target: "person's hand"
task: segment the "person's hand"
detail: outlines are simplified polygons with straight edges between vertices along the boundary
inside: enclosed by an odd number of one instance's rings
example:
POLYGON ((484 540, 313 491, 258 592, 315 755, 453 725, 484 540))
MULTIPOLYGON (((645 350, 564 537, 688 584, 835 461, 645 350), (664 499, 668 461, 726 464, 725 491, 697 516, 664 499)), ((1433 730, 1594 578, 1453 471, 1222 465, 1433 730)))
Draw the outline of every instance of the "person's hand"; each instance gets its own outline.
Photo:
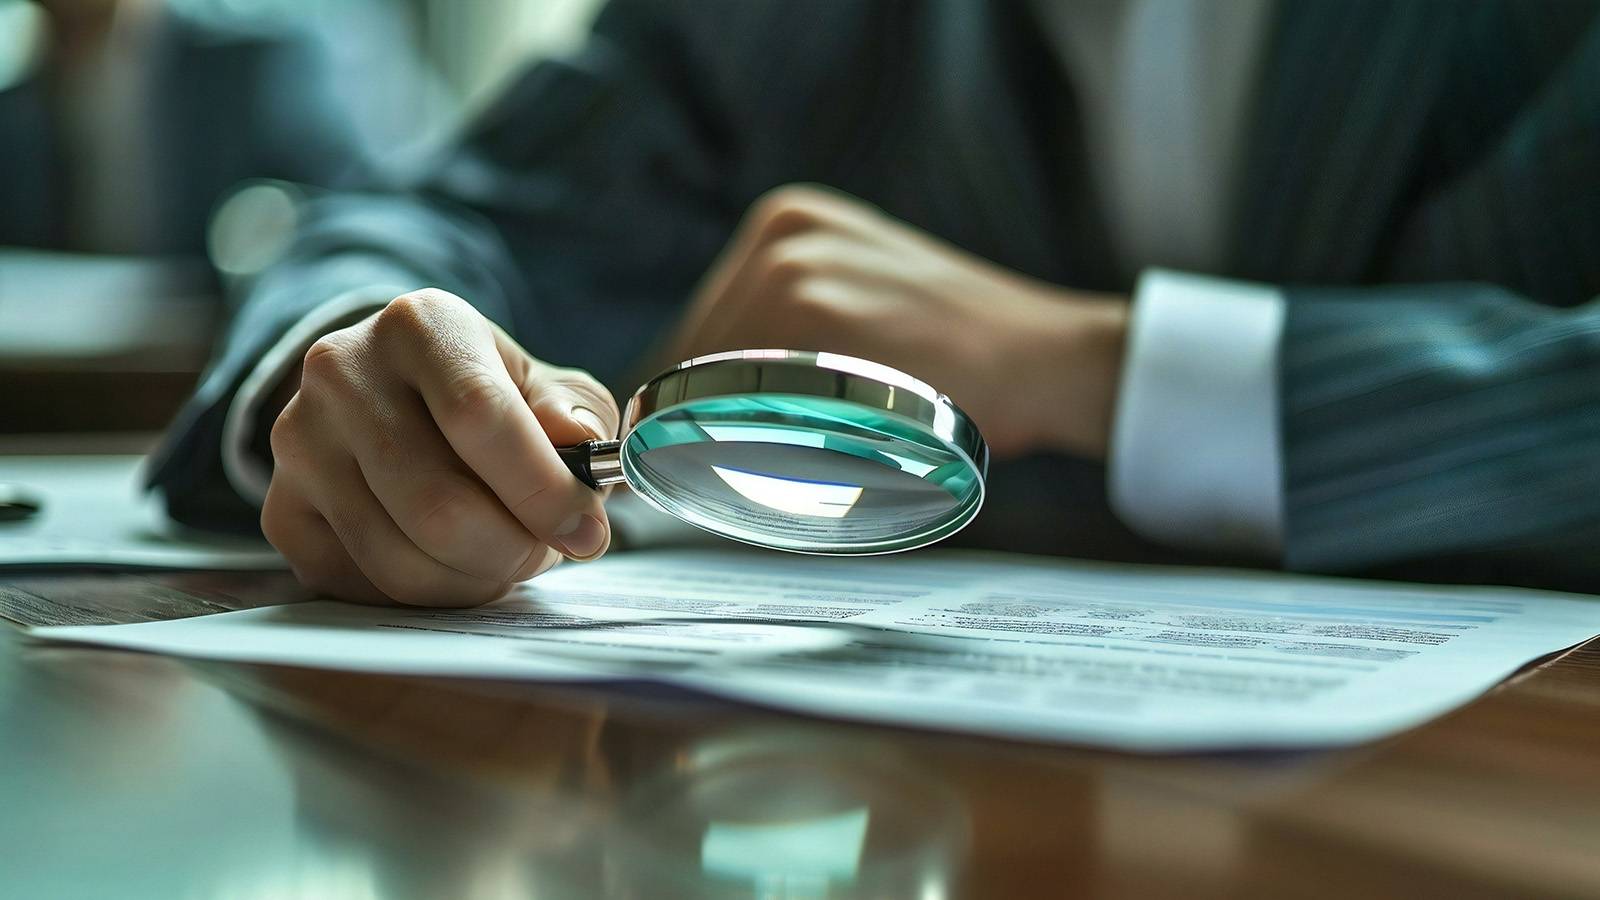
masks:
POLYGON ((855 199, 824 189, 795 186, 772 191, 755 205, 702 285, 668 350, 675 361, 722 350, 772 348, 838 352, 889 365, 930 383, 971 414, 994 452, 1005 455, 1052 449, 1097 458, 1105 456, 1122 356, 1128 306, 1124 298, 1074 292, 1030 279, 954 248, 855 199))
POLYGON ((305 355, 297 391, 276 419, 271 436, 275 467, 260 519, 264 533, 308 587, 344 599, 432 606, 471 606, 500 597, 510 586, 547 570, 561 558, 593 559, 609 544, 609 529, 600 494, 573 477, 554 447, 615 437, 619 416, 610 392, 582 371, 552 367, 534 359, 462 299, 440 291, 424 290, 400 296, 369 318, 319 339, 305 355))

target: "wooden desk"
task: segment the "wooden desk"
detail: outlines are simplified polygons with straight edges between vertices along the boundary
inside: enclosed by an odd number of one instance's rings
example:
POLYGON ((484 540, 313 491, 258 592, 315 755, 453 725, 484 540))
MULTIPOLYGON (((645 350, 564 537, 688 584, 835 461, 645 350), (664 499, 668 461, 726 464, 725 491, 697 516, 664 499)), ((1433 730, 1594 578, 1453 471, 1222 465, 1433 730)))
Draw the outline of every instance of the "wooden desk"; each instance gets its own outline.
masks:
MULTIPOLYGON (((670 695, 189 664, 149 656, 38 645, 0 625, 0 895, 8 897, 468 898, 551 897, 1103 897, 1600 896, 1600 644, 1530 670, 1460 712, 1382 744, 1325 754, 1153 758, 817 721, 670 695), (782 810, 800 819, 866 810, 867 835, 854 878, 770 880, 715 894, 702 866, 727 867, 701 844, 709 823, 782 810)), ((759 858, 732 862, 759 870, 759 858)))

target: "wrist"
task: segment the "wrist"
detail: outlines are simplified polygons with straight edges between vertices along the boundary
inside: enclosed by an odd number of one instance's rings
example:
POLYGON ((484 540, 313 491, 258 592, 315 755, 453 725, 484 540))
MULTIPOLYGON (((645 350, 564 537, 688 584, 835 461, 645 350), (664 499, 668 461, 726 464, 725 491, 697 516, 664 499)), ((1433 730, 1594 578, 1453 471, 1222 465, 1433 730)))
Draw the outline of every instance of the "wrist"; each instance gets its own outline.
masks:
POLYGON ((1129 319, 1129 301, 1124 295, 1072 293, 1054 298, 1041 326, 1032 330, 1034 349, 1031 382, 1036 388, 1033 406, 1040 434, 1039 449, 1098 460, 1107 458, 1124 358, 1129 319))

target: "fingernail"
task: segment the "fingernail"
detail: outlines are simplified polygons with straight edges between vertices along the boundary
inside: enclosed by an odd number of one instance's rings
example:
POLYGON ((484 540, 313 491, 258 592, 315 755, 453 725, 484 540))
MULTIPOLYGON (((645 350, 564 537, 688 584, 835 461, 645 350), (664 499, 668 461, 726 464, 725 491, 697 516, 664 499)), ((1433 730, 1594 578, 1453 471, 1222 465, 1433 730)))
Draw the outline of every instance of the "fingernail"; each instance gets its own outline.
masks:
POLYGON ((595 517, 585 514, 574 514, 561 523, 556 530, 553 541, 562 552, 569 557, 581 560, 592 558, 597 555, 604 549, 607 539, 606 527, 595 517))
POLYGON ((586 407, 580 406, 574 406, 571 410, 572 417, 582 425, 598 440, 607 440, 612 437, 610 430, 598 414, 586 407))

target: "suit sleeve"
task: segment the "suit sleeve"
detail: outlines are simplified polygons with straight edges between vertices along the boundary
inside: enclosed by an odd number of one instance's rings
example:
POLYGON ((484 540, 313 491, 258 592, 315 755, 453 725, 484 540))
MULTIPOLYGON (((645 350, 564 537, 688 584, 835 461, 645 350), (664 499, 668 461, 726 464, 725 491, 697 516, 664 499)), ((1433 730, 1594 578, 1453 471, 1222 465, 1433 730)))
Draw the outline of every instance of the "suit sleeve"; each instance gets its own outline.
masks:
MULTIPOLYGON (((1511 583, 1600 591, 1600 299, 1600 163, 1600 30, 1591 28, 1551 80, 1526 103, 1478 158, 1420 201, 1398 229, 1385 275, 1392 281, 1418 283, 1392 287, 1288 289, 1280 368, 1285 518, 1284 561, 1289 568, 1324 571, 1377 571, 1404 576, 1511 583)), ((1463 156, 1445 145, 1437 154, 1444 159, 1463 156)))
POLYGON ((1330 291, 1290 297, 1281 354, 1286 520, 1285 563, 1294 569, 1342 571, 1413 564, 1470 578, 1600 589, 1600 302, 1569 310, 1553 310, 1491 286, 1461 285, 1390 291, 1382 298, 1330 291))
POLYGON ((731 148, 699 87, 710 81, 687 67, 696 56, 680 47, 679 20, 664 3, 615 3, 603 13, 586 48, 575 57, 533 65, 421 176, 404 188, 325 195, 307 204, 295 241, 283 259, 242 292, 243 299, 216 360, 152 461, 150 484, 161 492, 174 519, 202 527, 249 531, 256 529, 257 508, 229 483, 222 461, 221 441, 231 399, 265 352, 308 314, 336 297, 380 285, 393 294, 430 285, 462 295, 516 337, 533 354, 559 364, 584 367, 616 390, 716 254, 741 208, 720 201, 716 186, 731 148))

